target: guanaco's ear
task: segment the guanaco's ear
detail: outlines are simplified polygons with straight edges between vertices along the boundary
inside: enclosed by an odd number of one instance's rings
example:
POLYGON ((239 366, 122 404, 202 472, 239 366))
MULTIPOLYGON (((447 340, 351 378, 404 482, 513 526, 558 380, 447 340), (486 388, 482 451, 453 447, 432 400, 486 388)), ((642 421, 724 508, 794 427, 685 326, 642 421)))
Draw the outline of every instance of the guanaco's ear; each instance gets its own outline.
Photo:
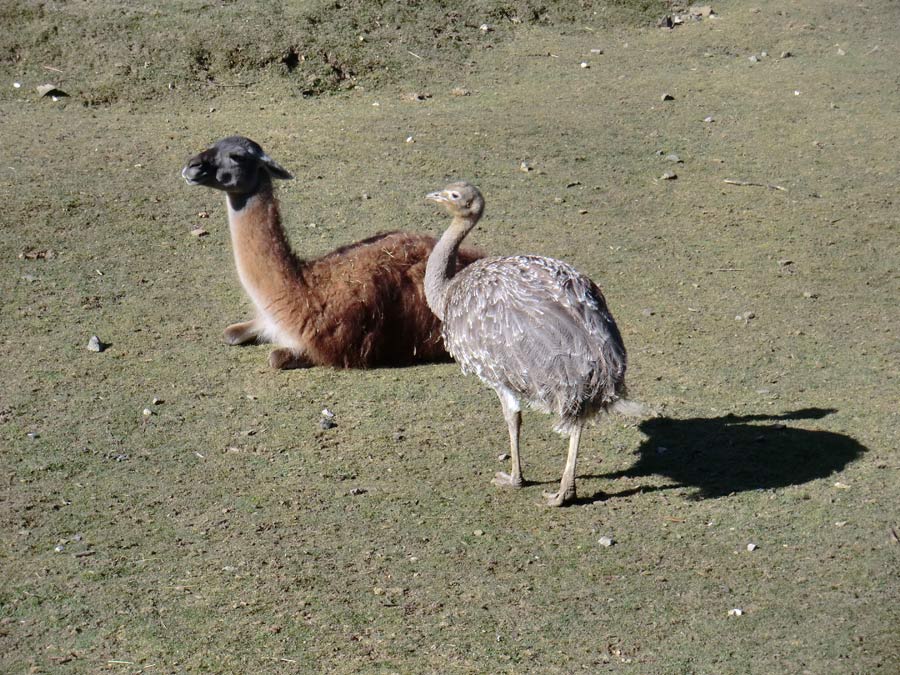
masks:
POLYGON ((278 179, 290 180, 293 179, 293 175, 286 170, 273 160, 266 154, 263 154, 260 160, 266 167, 272 177, 278 179))

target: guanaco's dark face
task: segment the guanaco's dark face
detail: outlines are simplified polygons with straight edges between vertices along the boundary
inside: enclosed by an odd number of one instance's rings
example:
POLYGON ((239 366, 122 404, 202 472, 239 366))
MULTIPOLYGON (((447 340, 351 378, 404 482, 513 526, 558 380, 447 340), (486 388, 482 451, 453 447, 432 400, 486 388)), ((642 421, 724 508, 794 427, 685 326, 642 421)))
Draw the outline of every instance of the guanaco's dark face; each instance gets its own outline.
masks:
POLYGON ((443 205, 452 215, 465 218, 480 217, 484 207, 483 197, 476 187, 466 182, 457 182, 449 185, 440 191, 427 194, 426 199, 443 205))
POLYGON ((247 194, 255 191, 260 181, 260 172, 265 172, 272 178, 291 179, 292 175, 270 158, 257 143, 245 137, 235 136, 221 140, 208 149, 190 159, 182 171, 182 176, 189 185, 199 185, 221 190, 234 194, 247 194))

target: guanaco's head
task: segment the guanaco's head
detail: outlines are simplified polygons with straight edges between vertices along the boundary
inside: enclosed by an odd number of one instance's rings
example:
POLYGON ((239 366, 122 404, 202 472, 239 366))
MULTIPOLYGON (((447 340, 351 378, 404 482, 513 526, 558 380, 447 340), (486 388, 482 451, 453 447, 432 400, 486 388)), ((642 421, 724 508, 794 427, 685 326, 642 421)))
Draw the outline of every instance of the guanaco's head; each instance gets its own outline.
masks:
POLYGON ((443 205, 452 216, 473 222, 478 220, 481 216, 484 208, 484 200, 479 190, 468 182, 456 182, 447 186, 442 190, 426 194, 426 199, 443 205))
POLYGON ((256 142, 241 136, 232 136, 221 140, 208 149, 190 159, 182 170, 182 176, 189 185, 200 185, 220 190, 237 195, 252 193, 258 188, 263 171, 271 178, 284 179, 293 179, 292 175, 268 156, 256 142))

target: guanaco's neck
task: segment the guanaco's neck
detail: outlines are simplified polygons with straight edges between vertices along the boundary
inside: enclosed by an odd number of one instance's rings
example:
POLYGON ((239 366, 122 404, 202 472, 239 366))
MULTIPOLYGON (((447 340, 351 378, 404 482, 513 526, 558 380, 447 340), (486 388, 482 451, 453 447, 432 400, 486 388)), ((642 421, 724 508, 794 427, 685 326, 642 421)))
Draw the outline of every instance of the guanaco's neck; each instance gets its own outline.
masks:
POLYGON ((243 286, 259 309, 264 311, 274 301, 288 293, 302 282, 300 263, 291 249, 282 225, 277 201, 274 196, 271 180, 265 175, 254 192, 242 195, 227 194, 229 223, 236 266, 243 286))
POLYGON ((430 308, 439 319, 443 320, 444 300, 451 281, 456 272, 458 251, 462 241, 475 225, 477 219, 457 217, 453 218, 451 224, 441 237, 428 258, 424 283, 426 300, 430 308))

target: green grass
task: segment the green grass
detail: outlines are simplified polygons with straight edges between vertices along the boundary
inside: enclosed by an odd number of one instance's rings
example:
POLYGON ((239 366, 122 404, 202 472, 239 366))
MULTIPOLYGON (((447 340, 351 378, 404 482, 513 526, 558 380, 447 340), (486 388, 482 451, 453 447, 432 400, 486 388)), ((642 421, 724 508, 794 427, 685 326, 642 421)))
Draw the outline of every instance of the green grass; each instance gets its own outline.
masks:
MULTIPOLYGON (((824 8, 812 0, 795 5, 722 3, 717 18, 662 32, 641 12, 607 27, 602 6, 550 11, 547 20, 497 26, 485 50, 479 19, 466 28, 470 44, 427 46, 425 23, 440 17, 438 4, 402 24, 417 45, 391 52, 373 37, 366 53, 413 67, 358 75, 354 88, 310 99, 298 95, 308 74, 252 59, 231 69, 221 49, 209 59, 215 83, 257 82, 245 88, 191 85, 184 68, 171 90, 159 64, 146 74, 105 72, 131 44, 153 44, 149 26, 173 27, 191 18, 200 37, 246 9, 243 4, 166 5, 166 12, 97 3, 2 6, 25 32, 0 44, 29 47, 38 28, 78 31, 0 69, 0 193, 5 207, 0 225, 0 569, 0 671, 12 673, 172 672, 487 673, 890 673, 898 667, 898 472, 896 123, 896 8, 824 8), (220 331, 250 311, 234 272, 221 194, 185 186, 178 173, 185 159, 217 138, 237 131, 252 137, 298 178, 279 185, 285 222, 296 248, 311 256, 390 227, 438 233, 446 219, 421 198, 453 176, 475 180, 487 197, 487 213, 471 241, 490 253, 536 252, 567 259, 601 283, 629 348, 631 394, 661 412, 657 419, 604 421, 586 432, 578 474, 579 504, 559 511, 542 508, 540 492, 558 482, 566 448, 545 416, 527 412, 522 432, 527 487, 508 493, 488 484, 508 443, 496 396, 452 364, 391 370, 270 372, 266 347, 226 348, 220 331), (75 95, 54 103, 32 93, 46 76, 44 57, 63 45, 84 55, 60 84, 75 95), (83 75, 92 69, 128 90, 102 104, 83 75), (679 153, 676 181, 658 180, 671 166, 656 151, 679 153), (785 190, 723 184, 724 178, 781 185, 785 190), (92 333, 111 345, 102 355, 84 349, 92 333), (336 429, 317 426, 323 406, 336 412, 336 429), (433 94, 424 103, 402 100, 412 89, 433 94), (49 248, 54 257, 32 260, 17 254, 49 248), (745 58, 764 49, 772 56, 755 65, 745 58), (78 35, 109 35, 101 45, 78 35)), ((259 28, 278 24, 290 45, 299 30, 263 8, 250 17, 259 28)), ((310 15, 333 5, 275 6, 310 15)), ((167 64, 186 54, 176 35, 167 64)), ((350 33, 337 21, 328 35, 350 33)))

